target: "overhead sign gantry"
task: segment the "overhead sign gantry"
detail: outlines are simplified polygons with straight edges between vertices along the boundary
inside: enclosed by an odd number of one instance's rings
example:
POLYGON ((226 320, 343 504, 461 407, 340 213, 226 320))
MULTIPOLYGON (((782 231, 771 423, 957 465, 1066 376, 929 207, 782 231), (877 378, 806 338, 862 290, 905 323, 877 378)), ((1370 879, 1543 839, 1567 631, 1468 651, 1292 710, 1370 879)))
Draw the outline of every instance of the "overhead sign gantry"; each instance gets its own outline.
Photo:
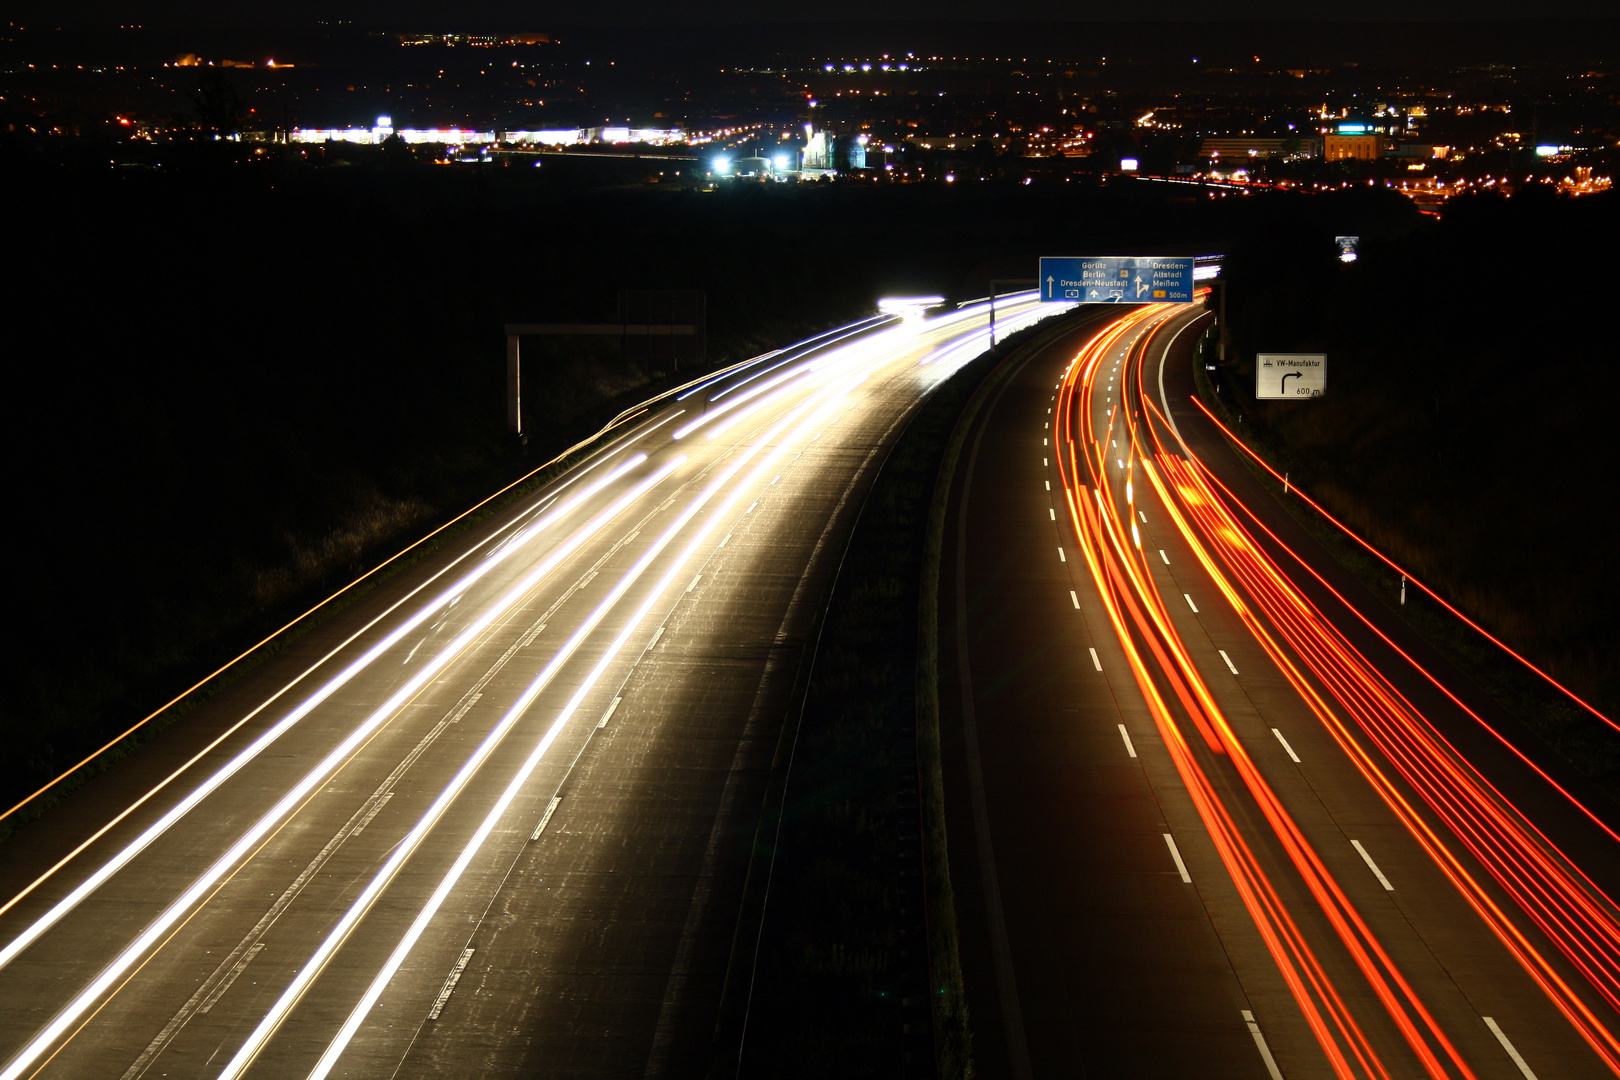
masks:
POLYGON ((1187 303, 1193 300, 1194 257, 1095 256, 1091 257, 1041 257, 1039 261, 1041 300, 1061 302, 1145 304, 1150 303, 1187 303))

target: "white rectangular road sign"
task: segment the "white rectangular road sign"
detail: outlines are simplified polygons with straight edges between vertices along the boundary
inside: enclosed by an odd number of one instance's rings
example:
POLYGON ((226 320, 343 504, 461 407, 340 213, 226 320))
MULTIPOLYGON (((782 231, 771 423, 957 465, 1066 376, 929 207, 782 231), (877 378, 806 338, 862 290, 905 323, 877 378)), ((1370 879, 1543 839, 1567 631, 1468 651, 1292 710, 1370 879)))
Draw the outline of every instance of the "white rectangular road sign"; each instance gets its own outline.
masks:
POLYGON ((1255 367, 1256 382, 1255 395, 1257 399, 1296 399, 1321 397, 1325 389, 1325 355, 1301 353, 1262 353, 1257 355, 1255 367))

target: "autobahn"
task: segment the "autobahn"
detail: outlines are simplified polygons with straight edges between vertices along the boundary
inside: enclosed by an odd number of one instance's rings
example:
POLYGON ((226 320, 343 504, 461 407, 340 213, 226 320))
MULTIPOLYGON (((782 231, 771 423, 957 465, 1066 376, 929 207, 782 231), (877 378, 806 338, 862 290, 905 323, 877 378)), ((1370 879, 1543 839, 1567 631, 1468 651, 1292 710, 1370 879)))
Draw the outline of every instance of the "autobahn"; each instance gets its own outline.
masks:
MULTIPOLYGON (((736 367, 659 400, 545 488, 320 624, 9 842, 0 884, 0 1077, 653 1076, 688 1071, 707 1054, 733 934, 751 830, 807 629, 872 469, 911 411, 941 379, 988 346, 983 304, 933 318, 878 316, 736 367)), ((1056 311, 1018 296, 999 302, 1002 334, 1056 311)))
POLYGON ((952 494, 942 582, 942 699, 956 736, 946 765, 949 832, 978 1065, 986 1075, 1144 1077, 1600 1077, 1620 1073, 1620 922, 1613 805, 1514 725, 1334 559, 1237 457, 1212 416, 1193 403, 1191 345, 1209 317, 1200 305, 1154 306, 1124 312, 1107 327, 1057 341, 1008 377, 975 420, 952 494))

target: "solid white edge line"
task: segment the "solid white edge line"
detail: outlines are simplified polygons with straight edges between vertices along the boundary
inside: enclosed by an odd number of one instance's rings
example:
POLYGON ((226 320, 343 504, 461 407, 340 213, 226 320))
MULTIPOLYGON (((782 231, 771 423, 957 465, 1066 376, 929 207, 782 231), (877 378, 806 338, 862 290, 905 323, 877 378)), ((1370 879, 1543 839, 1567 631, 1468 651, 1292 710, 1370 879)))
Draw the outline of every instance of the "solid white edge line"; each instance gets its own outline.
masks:
POLYGON ((1164 385, 1164 367, 1167 361, 1169 351, 1182 333, 1197 321, 1195 317, 1182 325, 1165 345, 1161 353, 1158 374, 1159 392, 1164 411, 1163 414, 1176 438, 1185 451, 1186 445, 1173 418, 1168 402, 1164 385))
POLYGON ((1358 840, 1350 840, 1353 846, 1371 871, 1386 891, 1394 891, 1394 887, 1383 873, 1363 846, 1358 840))
POLYGON ((1169 833, 1163 833, 1163 838, 1173 859, 1181 878, 1184 883, 1191 884, 1192 880, 1174 839, 1173 835, 1169 833))
POLYGON ((1300 764, 1301 760, 1278 728, 1273 727, 1271 730, 1277 739, 1294 763, 1300 764))
POLYGON ((1482 1016, 1482 1019, 1526 1080, 1539 1080, 1535 1074, 1493 1018, 1488 1016, 1482 1016))

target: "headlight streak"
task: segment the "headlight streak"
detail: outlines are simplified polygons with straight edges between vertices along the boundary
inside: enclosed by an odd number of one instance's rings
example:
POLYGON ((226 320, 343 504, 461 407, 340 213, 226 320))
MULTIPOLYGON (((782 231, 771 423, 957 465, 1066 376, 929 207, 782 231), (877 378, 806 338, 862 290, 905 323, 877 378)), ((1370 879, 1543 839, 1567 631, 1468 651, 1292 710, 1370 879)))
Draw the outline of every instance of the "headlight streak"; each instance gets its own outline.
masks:
MULTIPOLYGON (((436 596, 402 624, 333 677, 203 783, 31 925, 0 950, 0 969, 6 965, 207 796, 309 713, 433 615, 455 603, 471 587, 527 543, 584 502, 646 460, 645 454, 634 456, 523 530, 523 540, 491 555, 436 596)), ((1 914, 39 886, 91 842, 163 788, 159 784, 0 908, 1 914)), ((217 739, 196 756, 200 756, 221 741, 217 739)), ((588 534, 576 534, 581 544, 588 534)), ((247 718, 263 710, 263 704, 247 718)))
MULTIPOLYGON (((221 1073, 221 1077, 237 1077, 250 1064, 330 959, 454 801, 535 700, 676 535, 711 496, 708 491, 692 503, 617 582, 612 590, 575 629, 465 762, 409 832, 391 849, 388 859, 324 937, 321 944, 221 1073)), ((681 455, 668 464, 658 478, 666 477, 687 459, 681 455)), ((543 744, 548 747, 560 728, 554 727, 543 744)))
MULTIPOLYGON (((1620 725, 1479 625, 1324 509, 1294 486, 1289 493, 1301 499, 1315 511, 1380 561, 1406 578, 1409 582, 1489 641, 1549 684, 1581 708, 1616 730, 1620 730, 1620 725)), ((1197 398, 1193 402, 1224 435, 1280 483, 1286 480, 1226 427, 1197 398)))
MULTIPOLYGON (((685 458, 678 458, 637 483, 546 556, 351 732, 203 873, 92 981, 0 1070, 0 1080, 14 1080, 210 889, 214 884, 366 738, 557 566, 566 556, 674 470, 685 458)), ((4 958, 9 961, 206 795, 280 735, 330 693, 323 687, 324 694, 317 694, 267 732, 185 800, 10 944, 4 958)), ((367 653, 368 657, 397 641, 410 624, 367 653)), ((440 595, 445 601, 465 591, 460 581, 440 595)), ((637 462, 632 461, 602 479, 602 485, 620 476, 637 462)), ((412 618, 418 624, 434 607, 412 618)), ((575 497, 582 501, 591 488, 575 497)))
MULTIPOLYGON (((919 362, 919 366, 937 365, 942 369, 936 377, 941 380, 947 377, 969 361, 983 352, 991 337, 991 329, 987 327, 964 335, 958 339, 929 353, 919 362), (948 360, 954 362, 948 365, 943 362, 948 360)), ((1046 318, 1065 313, 1078 305, 1043 303, 1021 312, 1005 315, 996 328, 996 333, 1003 338, 1027 326, 1046 318)))
POLYGON ((841 327, 816 336, 780 351, 781 360, 724 388, 708 399, 711 404, 720 400, 748 383, 769 373, 788 363, 805 358, 809 354, 830 348, 840 342, 870 331, 896 319, 891 315, 879 315, 847 327, 841 327))
MULTIPOLYGON (((1159 491, 1170 513, 1223 591, 1236 594, 1194 535, 1200 532, 1289 646, 1427 806, 1608 1004, 1620 1009, 1620 914, 1611 900, 1470 764, 1285 577, 1232 515, 1229 505, 1243 506, 1193 455, 1184 464, 1174 455, 1160 455, 1171 480, 1159 491), (1186 508, 1187 519, 1182 518, 1173 496, 1186 508)), ((1254 615, 1239 603, 1237 612, 1355 766, 1467 902, 1611 1071, 1620 1073, 1620 1042, 1410 803, 1254 615)), ((1441 683, 1380 633, 1382 638, 1437 687, 1441 683)), ((1303 559, 1267 530, 1269 538, 1309 571, 1303 559)), ((1372 623, 1323 581, 1335 597, 1371 628, 1372 623)), ((1446 690, 1477 722, 1485 723, 1446 690)), ((1567 791, 1557 790, 1585 811, 1567 791)))
MULTIPOLYGON (((1471 1073, 1373 935, 1234 736, 1175 631, 1140 552, 1134 550, 1112 505, 1094 488, 1097 507, 1093 517, 1089 500, 1078 499, 1080 471, 1071 431, 1073 415, 1081 418, 1082 438, 1097 447, 1098 466, 1092 469, 1095 485, 1113 490, 1100 442, 1086 438, 1099 349, 1085 366, 1084 397, 1077 400, 1074 374, 1062 383, 1062 404, 1053 431, 1070 452, 1067 461, 1060 456, 1073 524, 1095 581, 1130 663, 1177 767, 1203 819, 1256 924, 1335 1071, 1348 1078, 1352 1068, 1338 1040, 1342 1038, 1365 1071, 1387 1075, 1370 1042, 1350 1014, 1312 952, 1274 898, 1275 893, 1178 730, 1127 627, 1133 624, 1186 712, 1211 746, 1225 753, 1340 940, 1426 1072, 1436 1079, 1450 1075, 1440 1061, 1442 1055, 1465 1077, 1471 1073)), ((1138 327, 1160 321, 1169 308, 1158 305, 1124 318, 1138 327)), ((1134 447, 1134 417, 1129 409, 1120 412, 1134 447)), ((1102 334, 1092 344, 1113 344, 1102 334)), ((1149 461, 1142 461, 1143 471, 1154 475, 1149 461)), ((1139 354, 1147 337, 1142 335, 1134 352, 1139 354)))
MULTIPOLYGON (((306 668, 291 680, 229 726, 132 802, 103 824, 0 906, 0 917, 30 895, 112 829, 161 792, 235 733, 357 639, 414 598, 462 561, 477 553, 470 551, 452 562, 390 606, 306 668)), ((592 455, 596 460, 581 464, 577 475, 572 475, 561 481, 556 491, 538 508, 520 512, 508 527, 510 534, 495 542, 484 554, 485 560, 493 558, 507 548, 514 548, 536 537, 538 516, 561 496, 562 491, 576 483, 587 473, 609 459, 621 437, 592 455)), ((613 475, 593 485, 579 497, 587 497, 645 458, 645 453, 622 462, 613 475)), ((448 609, 455 604, 460 594, 442 603, 448 593, 441 595, 427 614, 448 609)), ((547 523, 571 511, 577 504, 577 499, 558 507, 547 523)), ((406 625, 391 641, 421 624, 417 621, 406 625)), ((0 952, 0 969, 15 956, 0 952)), ((93 755, 60 776, 59 780, 93 759, 93 755)), ((676 417, 677 413, 651 426, 656 427, 676 417)), ((58 781, 53 781, 34 795, 41 793, 58 781)), ((628 435, 645 435, 650 428, 628 435)), ((370 660, 381 653, 373 651, 370 660)), ((452 586, 450 592, 456 592, 458 586, 452 586)), ((25 805, 25 800, 12 810, 25 805)))
POLYGON ((718 421, 704 433, 708 439, 713 439, 766 408, 783 395, 802 392, 822 381, 833 379, 839 374, 869 362, 918 337, 974 317, 976 313, 966 309, 921 325, 911 322, 905 322, 864 339, 817 355, 694 419, 675 431, 672 437, 678 440, 714 421, 718 421))
MULTIPOLYGON (((436 665, 450 663, 493 625, 502 612, 492 607, 465 629, 449 646, 391 697, 388 703, 345 739, 339 747, 221 857, 87 985, 0 1069, 0 1080, 8 1080, 43 1066, 40 1057, 49 1052, 48 1062, 61 1050, 63 1034, 77 1022, 81 1030, 106 1004, 106 995, 125 985, 173 935, 236 871, 286 819, 319 791, 327 776, 387 722, 387 714, 397 715, 399 703, 418 693, 437 673, 436 665)), ((556 496, 528 513, 536 516, 532 525, 484 547, 483 562, 443 592, 359 660, 332 679, 280 723, 285 725, 297 722, 353 678, 364 665, 387 651, 431 618, 439 618, 467 595, 468 588, 566 514, 578 509, 582 501, 598 493, 647 459, 640 453, 560 503, 556 496)), ((180 807, 98 872, 96 876, 8 945, 0 967, 18 955, 169 827, 267 746, 286 727, 279 725, 219 772, 180 807)), ((872 361, 889 362, 876 350, 845 346, 851 353, 811 380, 798 381, 770 397, 776 401, 789 392, 808 392, 810 400, 789 414, 789 419, 820 402, 824 407, 805 422, 808 426, 830 409, 830 422, 836 423, 849 393, 871 374, 863 370, 848 375, 848 368, 872 361)), ((522 598, 519 589, 530 589, 590 535, 668 476, 685 461, 683 456, 657 470, 551 552, 537 569, 526 576, 518 587, 503 595, 500 606, 508 607, 522 598)), ((919 327, 908 327, 904 344, 983 314, 983 307, 966 308, 919 327)), ((284 689, 254 711, 259 712, 285 693, 284 689)), ((599 450, 587 467, 594 468, 602 463, 599 450)), ((579 482, 579 475, 565 479, 563 487, 579 482)), ((673 421, 678 413, 659 420, 660 425, 673 421)), ((815 367, 829 366, 828 358, 820 358, 815 367)), ((643 431, 626 433, 634 439, 647 433, 643 431)), ((357 905, 363 919, 365 905, 357 905)))
MULTIPOLYGON (((660 543, 666 544, 754 457, 810 409, 816 407, 780 445, 771 450, 704 523, 665 572, 557 716, 474 833, 310 1073, 309 1080, 325 1080, 466 869, 566 725, 700 547, 760 482, 786 451, 842 403, 842 394, 833 394, 828 401, 811 399, 777 422, 719 476, 665 534, 660 543)), ((233 1080, 240 1073, 228 1067, 219 1080, 233 1080)))
POLYGON ((696 381, 685 390, 675 395, 675 401, 682 401, 757 364, 781 355, 787 350, 775 349, 722 370, 707 378, 696 381))
MULTIPOLYGON (((829 363, 842 359, 842 354, 858 346, 847 346, 842 349, 805 361, 799 366, 785 371, 722 405, 709 409, 672 433, 672 439, 679 440, 709 423, 722 418, 751 401, 756 401, 756 408, 777 399, 770 391, 780 388, 781 393, 790 394, 814 382, 829 363)), ((748 409, 727 423, 728 427, 738 419, 751 413, 754 409, 748 409)), ((708 436, 713 437, 715 431, 711 430, 708 436)))

